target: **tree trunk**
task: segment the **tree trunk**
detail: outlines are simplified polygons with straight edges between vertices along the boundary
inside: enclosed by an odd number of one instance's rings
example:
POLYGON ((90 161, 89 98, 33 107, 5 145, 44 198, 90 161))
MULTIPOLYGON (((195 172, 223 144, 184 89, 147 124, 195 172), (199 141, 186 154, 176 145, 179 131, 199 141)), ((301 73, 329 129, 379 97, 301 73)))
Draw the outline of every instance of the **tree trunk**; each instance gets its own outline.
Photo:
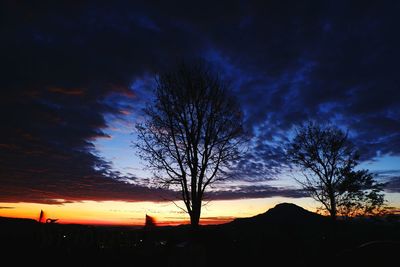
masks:
POLYGON ((201 201, 195 201, 194 203, 193 201, 192 213, 190 214, 191 226, 194 228, 198 228, 199 224, 200 217, 201 211, 201 201))
POLYGON ((330 194, 330 207, 331 205, 330 215, 332 220, 335 221, 337 217, 337 215, 336 200, 333 194, 330 194))

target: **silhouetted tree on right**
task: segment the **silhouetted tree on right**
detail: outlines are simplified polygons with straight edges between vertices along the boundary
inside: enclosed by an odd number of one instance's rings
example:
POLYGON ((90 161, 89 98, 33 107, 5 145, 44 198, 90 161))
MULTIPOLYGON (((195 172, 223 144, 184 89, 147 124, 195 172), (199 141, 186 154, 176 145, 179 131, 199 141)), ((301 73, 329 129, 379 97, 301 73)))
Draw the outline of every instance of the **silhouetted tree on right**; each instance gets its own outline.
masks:
POLYGON ((290 143, 287 150, 287 155, 290 162, 299 167, 303 175, 304 179, 296 179, 309 194, 313 198, 323 204, 322 209, 327 211, 334 221, 338 215, 343 216, 374 215, 384 210, 384 205, 383 184, 375 181, 373 175, 367 170, 355 170, 359 160, 359 155, 354 145, 350 142, 346 133, 335 127, 318 125, 314 123, 310 122, 297 129, 297 134, 290 143))

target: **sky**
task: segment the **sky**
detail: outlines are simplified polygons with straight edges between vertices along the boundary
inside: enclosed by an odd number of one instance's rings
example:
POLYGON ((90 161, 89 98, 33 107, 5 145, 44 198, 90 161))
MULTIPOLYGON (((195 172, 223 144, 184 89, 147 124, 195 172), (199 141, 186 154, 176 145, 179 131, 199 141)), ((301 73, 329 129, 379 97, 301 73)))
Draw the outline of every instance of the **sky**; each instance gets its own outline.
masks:
POLYGON ((317 205, 300 190, 282 155, 283 146, 293 135, 293 127, 309 120, 336 125, 347 132, 361 153, 360 168, 367 168, 381 181, 386 182, 385 192, 389 204, 400 209, 400 83, 399 79, 400 39, 398 32, 400 3, 393 1, 203 1, 195 3, 184 1, 164 1, 156 4, 151 1, 114 1, 110 4, 102 1, 2 1, 0 35, 1 74, 0 85, 0 216, 36 218, 42 208, 49 217, 59 218, 61 223, 140 224, 147 213, 155 216, 160 223, 181 222, 188 218, 171 200, 179 201, 173 192, 158 187, 132 147, 136 140, 134 124, 144 120, 142 108, 152 100, 156 74, 172 67, 179 61, 201 58, 213 67, 229 83, 244 112, 245 126, 251 137, 248 150, 231 180, 219 184, 206 196, 211 202, 203 210, 203 222, 223 222, 233 218, 250 216, 263 212, 279 202, 293 202, 313 211, 317 205))

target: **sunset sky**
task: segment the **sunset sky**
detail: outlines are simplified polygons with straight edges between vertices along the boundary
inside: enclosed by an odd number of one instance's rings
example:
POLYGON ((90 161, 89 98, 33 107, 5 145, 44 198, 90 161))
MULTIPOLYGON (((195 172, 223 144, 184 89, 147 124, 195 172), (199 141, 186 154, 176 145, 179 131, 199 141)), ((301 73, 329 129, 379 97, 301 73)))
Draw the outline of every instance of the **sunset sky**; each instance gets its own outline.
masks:
POLYGON ((1 26, 0 133, 0 216, 32 218, 37 219, 42 209, 49 218, 58 218, 61 223, 142 225, 146 214, 154 216, 159 224, 181 223, 189 218, 174 204, 180 205, 176 192, 159 188, 132 146, 136 142, 135 123, 144 120, 142 108, 153 99, 152 91, 157 73, 174 65, 177 61, 203 58, 228 81, 244 112, 246 129, 251 137, 248 149, 231 179, 218 183, 206 196, 210 201, 202 210, 203 223, 219 223, 264 212, 278 203, 291 202, 313 211, 318 205, 304 194, 293 180, 300 175, 288 169, 283 153, 283 146, 293 135, 294 127, 308 120, 334 124, 347 132, 362 155, 360 168, 369 169, 379 181, 386 182, 385 192, 389 205, 400 210, 400 93, 399 66, 400 56, 399 13, 400 3, 357 1, 202 1, 197 3, 165 1, 159 4, 135 4, 131 1, 113 1, 112 5, 95 1, 3 1, 0 7, 1 26))

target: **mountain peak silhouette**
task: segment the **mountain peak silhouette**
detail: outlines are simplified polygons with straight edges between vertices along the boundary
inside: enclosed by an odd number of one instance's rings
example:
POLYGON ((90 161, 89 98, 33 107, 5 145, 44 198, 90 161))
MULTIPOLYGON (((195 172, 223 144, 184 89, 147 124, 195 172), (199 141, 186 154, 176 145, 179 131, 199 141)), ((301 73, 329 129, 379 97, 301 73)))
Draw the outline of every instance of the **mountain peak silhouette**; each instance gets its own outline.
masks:
POLYGON ((250 223, 273 223, 296 224, 315 223, 319 223, 327 218, 323 216, 309 211, 303 208, 291 203, 280 203, 275 206, 264 213, 248 218, 240 218, 233 221, 233 223, 241 223, 245 222, 250 223))

